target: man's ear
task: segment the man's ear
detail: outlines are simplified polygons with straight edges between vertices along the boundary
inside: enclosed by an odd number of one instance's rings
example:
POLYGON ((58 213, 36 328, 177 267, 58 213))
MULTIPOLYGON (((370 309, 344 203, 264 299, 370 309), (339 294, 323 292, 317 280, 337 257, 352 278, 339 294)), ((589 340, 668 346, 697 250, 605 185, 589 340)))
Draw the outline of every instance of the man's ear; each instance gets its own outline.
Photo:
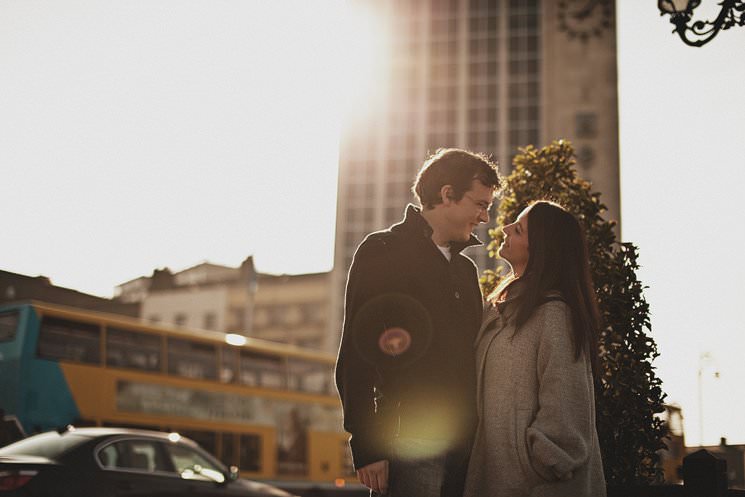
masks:
POLYGON ((440 192, 441 200, 444 205, 448 205, 455 201, 453 191, 452 185, 442 185, 440 192))

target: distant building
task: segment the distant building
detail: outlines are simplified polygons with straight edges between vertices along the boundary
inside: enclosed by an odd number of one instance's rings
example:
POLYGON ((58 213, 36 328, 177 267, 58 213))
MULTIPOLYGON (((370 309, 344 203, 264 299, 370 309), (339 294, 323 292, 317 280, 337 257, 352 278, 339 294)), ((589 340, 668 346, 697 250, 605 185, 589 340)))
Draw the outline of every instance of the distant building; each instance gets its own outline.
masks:
POLYGON ((147 295, 151 281, 151 277, 142 276, 121 284, 116 287, 115 292, 116 298, 118 301, 130 303, 134 302, 138 303, 143 301, 147 295))
POLYGON ((254 304, 253 326, 251 336, 259 338, 288 343, 307 348, 322 349, 326 338, 330 310, 329 295, 330 273, 316 273, 315 274, 283 275, 279 276, 260 274, 254 304))
POLYGON ((155 270, 150 277, 139 277, 117 286, 115 291, 116 299, 122 302, 140 302, 140 317, 155 323, 161 322, 185 327, 246 334, 250 328, 254 297, 257 285, 257 277, 252 257, 248 257, 239 267, 235 268, 205 262, 173 274, 168 268, 155 270))
POLYGON ((104 312, 134 316, 138 316, 140 312, 140 303, 108 299, 84 293, 68 288, 53 285, 49 277, 43 276, 31 276, 0 270, 0 303, 13 301, 34 300, 104 312))
POLYGON ((685 446, 684 419, 681 407, 675 404, 665 404, 665 411, 660 415, 667 425, 668 433, 665 442, 667 448, 659 451, 660 463, 663 470, 665 483, 682 483, 682 473, 683 459, 688 455, 703 449, 707 450, 714 456, 725 460, 727 464, 728 488, 733 489, 745 489, 745 444, 733 445, 728 444, 726 438, 722 437, 719 445, 707 446, 685 446))
POLYGON ((682 482, 682 469, 683 459, 686 455, 684 427, 684 421, 681 407, 673 404, 666 404, 662 416, 667 426, 668 432, 665 441, 666 449, 658 451, 664 479, 666 483, 676 484, 682 482))
POLYGON ((297 345, 308 348, 323 348, 328 328, 330 273, 287 275, 258 274, 255 270, 252 258, 248 257, 238 269, 206 262, 173 274, 168 268, 155 270, 150 277, 139 277, 116 286, 116 299, 125 302, 139 302, 141 306, 141 317, 152 322, 158 322, 194 328, 238 333, 248 336, 297 345))

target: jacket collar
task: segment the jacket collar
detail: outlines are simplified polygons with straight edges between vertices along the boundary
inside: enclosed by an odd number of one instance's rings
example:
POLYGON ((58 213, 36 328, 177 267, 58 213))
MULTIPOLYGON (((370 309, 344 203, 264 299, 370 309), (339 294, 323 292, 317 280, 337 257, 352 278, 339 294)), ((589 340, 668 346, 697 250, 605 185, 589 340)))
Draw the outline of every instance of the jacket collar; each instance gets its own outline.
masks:
POLYGON ((486 331, 496 326, 505 326, 510 320, 517 309, 517 303, 526 286, 525 280, 515 279, 507 285, 503 291, 510 289, 506 299, 497 302, 493 301, 488 301, 485 303, 481 326, 474 342, 476 346, 486 331), (496 322, 501 319, 501 325, 496 322))
MULTIPOLYGON (((421 209, 412 204, 408 204, 405 211, 404 220, 392 227, 391 231, 401 231, 416 236, 421 236, 431 241, 433 229, 421 214, 421 209)), ((458 253, 468 247, 483 244, 478 238, 472 234, 469 240, 465 242, 451 242, 450 247, 452 255, 458 253)))
MULTIPOLYGON (((522 299, 527 288, 529 275, 525 277, 518 278, 509 283, 503 291, 507 291, 507 295, 505 299, 495 303, 498 313, 503 315, 508 320, 513 318, 518 308, 519 300, 522 299)), ((545 300, 557 297, 561 299, 562 295, 559 291, 553 290, 547 292, 544 296, 545 300)), ((541 305, 541 301, 537 305, 541 305)))
POLYGON ((504 288, 503 292, 507 292, 506 298, 504 300, 498 301, 495 304, 500 313, 506 316, 510 317, 517 307, 517 303, 522 296, 527 286, 527 282, 525 278, 516 278, 504 288))

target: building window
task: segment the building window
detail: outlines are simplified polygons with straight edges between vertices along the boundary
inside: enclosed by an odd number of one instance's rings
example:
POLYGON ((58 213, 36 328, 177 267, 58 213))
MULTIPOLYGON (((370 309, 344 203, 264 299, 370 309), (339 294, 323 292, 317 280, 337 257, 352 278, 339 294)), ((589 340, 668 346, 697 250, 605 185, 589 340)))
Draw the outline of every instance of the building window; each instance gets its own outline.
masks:
POLYGON ((217 325, 217 315, 213 312, 209 312, 204 315, 203 328, 209 330, 215 330, 217 325))
POLYGON ((597 134, 597 115, 594 113, 577 113, 575 117, 575 132, 576 138, 594 138, 597 134))
POLYGON ((174 318, 174 324, 177 326, 182 326, 186 325, 187 319, 187 315, 183 313, 177 313, 174 318))
POLYGON ((227 330, 238 331, 242 331, 246 329, 246 309, 243 307, 232 307, 229 312, 230 321, 227 325, 227 330))
POLYGON ((269 323, 269 313, 267 309, 263 307, 254 309, 253 324, 254 329, 260 329, 266 327, 269 323))
POLYGON ((595 161, 595 152, 593 148, 589 146, 584 146, 579 149, 577 156, 577 160, 580 166, 584 169, 590 169, 594 165, 595 161))
POLYGON ((284 309, 284 313, 283 320, 285 325, 289 327, 297 326, 301 324, 303 317, 302 310, 297 306, 289 306, 284 309))

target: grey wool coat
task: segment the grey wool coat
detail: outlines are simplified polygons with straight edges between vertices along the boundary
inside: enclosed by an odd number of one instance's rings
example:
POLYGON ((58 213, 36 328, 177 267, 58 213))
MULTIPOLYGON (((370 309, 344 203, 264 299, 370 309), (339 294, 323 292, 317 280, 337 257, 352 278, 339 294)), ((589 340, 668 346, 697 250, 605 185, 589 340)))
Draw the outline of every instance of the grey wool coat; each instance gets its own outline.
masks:
POLYGON ((537 307, 530 319, 516 332, 514 318, 520 285, 517 280, 510 289, 513 296, 497 306, 486 305, 484 319, 476 341, 476 354, 479 422, 470 460, 464 497, 605 497, 606 489, 595 422, 594 388, 590 362, 584 354, 575 362, 571 336, 571 316, 569 307, 561 300, 550 300, 537 307))

